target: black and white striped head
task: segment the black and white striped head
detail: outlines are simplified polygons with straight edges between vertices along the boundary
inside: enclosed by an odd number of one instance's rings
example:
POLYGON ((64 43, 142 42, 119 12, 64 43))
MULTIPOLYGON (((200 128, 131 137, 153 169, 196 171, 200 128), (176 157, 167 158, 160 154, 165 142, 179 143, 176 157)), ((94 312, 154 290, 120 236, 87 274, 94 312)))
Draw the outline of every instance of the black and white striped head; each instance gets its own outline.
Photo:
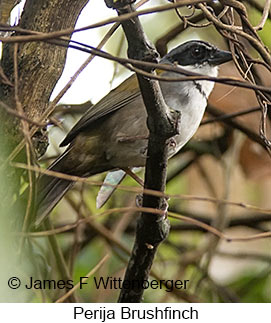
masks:
POLYGON ((163 63, 174 63, 184 68, 188 66, 194 66, 195 68, 206 65, 213 67, 229 61, 233 58, 230 52, 222 50, 207 42, 198 40, 193 40, 184 43, 175 48, 162 58, 160 62, 163 63))

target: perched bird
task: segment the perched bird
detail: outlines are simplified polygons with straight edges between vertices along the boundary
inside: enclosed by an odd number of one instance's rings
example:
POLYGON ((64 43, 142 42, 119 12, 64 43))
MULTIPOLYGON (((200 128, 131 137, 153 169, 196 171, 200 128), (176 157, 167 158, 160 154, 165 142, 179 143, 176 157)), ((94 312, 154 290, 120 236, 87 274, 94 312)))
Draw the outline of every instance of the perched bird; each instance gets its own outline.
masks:
MULTIPOLYGON (((95 105, 88 110, 70 131, 60 146, 69 145, 65 152, 50 166, 48 170, 84 177, 88 177, 95 174, 114 169, 132 167, 139 167, 145 165, 148 140, 148 130, 146 122, 147 116, 144 104, 138 84, 136 75, 132 75, 117 87, 110 92, 95 105)), ((175 145, 170 145, 168 154, 170 158, 187 143, 197 130, 201 121, 207 104, 207 100, 214 86, 214 82, 202 80, 175 82, 159 81, 163 96, 168 107, 181 112, 180 134, 174 136, 175 145)), ((218 65, 231 60, 232 56, 230 52, 221 50, 206 42, 197 40, 193 40, 184 43, 172 50, 159 61, 163 64, 176 64, 186 70, 209 76, 218 76, 218 65)), ((63 196, 72 186, 74 182, 43 174, 38 184, 37 213, 37 224, 50 212, 63 196)), ((180 77, 181 75, 173 72, 165 71, 159 75, 167 77, 180 77)))

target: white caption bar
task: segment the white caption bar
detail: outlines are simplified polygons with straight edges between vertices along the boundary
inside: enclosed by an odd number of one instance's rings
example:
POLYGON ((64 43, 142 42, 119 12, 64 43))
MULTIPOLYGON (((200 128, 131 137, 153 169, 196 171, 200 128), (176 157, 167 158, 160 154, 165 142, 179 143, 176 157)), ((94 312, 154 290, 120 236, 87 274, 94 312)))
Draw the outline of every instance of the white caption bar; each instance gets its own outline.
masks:
POLYGON ((109 323, 122 321, 141 322, 148 322, 152 321, 159 322, 171 322, 178 321, 185 322, 215 323, 244 322, 249 323, 262 322, 260 323, 270 322, 270 304, 185 304, 181 303, 157 304, 114 304, 110 303, 102 304, 87 303, 79 304, 21 304, 2 303, 0 306, 0 322, 10 322, 47 323, 51 321, 56 322, 94 322, 109 323))

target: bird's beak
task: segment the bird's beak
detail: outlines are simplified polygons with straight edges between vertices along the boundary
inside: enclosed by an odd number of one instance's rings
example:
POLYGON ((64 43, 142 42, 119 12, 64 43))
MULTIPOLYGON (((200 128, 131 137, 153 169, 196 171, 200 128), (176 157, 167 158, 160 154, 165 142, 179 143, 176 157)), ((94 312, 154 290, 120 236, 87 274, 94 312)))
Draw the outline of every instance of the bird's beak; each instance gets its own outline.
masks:
POLYGON ((212 65, 219 65, 229 61, 232 60, 232 56, 231 52, 218 49, 219 50, 216 50, 209 60, 209 64, 212 65))

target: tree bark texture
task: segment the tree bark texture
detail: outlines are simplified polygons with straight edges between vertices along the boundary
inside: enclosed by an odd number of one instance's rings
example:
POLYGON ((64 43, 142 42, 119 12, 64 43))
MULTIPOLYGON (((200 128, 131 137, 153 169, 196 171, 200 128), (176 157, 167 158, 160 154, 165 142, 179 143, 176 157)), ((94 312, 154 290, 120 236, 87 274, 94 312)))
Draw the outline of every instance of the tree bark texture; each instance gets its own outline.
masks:
MULTIPOLYGON (((18 94, 19 100, 27 117, 33 120, 38 120, 42 114, 47 108, 51 94, 56 84, 62 73, 65 64, 67 49, 44 42, 30 42, 18 44, 17 61, 18 59, 18 94)), ((19 27, 29 30, 47 33, 67 28, 74 27, 78 17, 88 0, 27 0, 19 23, 19 27)), ((5 74, 13 83, 14 79, 14 64, 13 60, 14 54, 14 44, 5 44, 3 52, 2 65, 5 74)), ((23 137, 18 130, 19 120, 10 116, 4 119, 5 130, 4 134, 13 139, 15 143, 23 137)), ((4 84, 0 84, 0 90, 1 100, 8 104, 11 108, 15 108, 14 92, 14 88, 4 84)), ((46 136, 41 136, 40 141, 36 138, 38 149, 45 153, 46 147, 46 136)), ((3 110, 1 112, 3 118, 3 110)))

